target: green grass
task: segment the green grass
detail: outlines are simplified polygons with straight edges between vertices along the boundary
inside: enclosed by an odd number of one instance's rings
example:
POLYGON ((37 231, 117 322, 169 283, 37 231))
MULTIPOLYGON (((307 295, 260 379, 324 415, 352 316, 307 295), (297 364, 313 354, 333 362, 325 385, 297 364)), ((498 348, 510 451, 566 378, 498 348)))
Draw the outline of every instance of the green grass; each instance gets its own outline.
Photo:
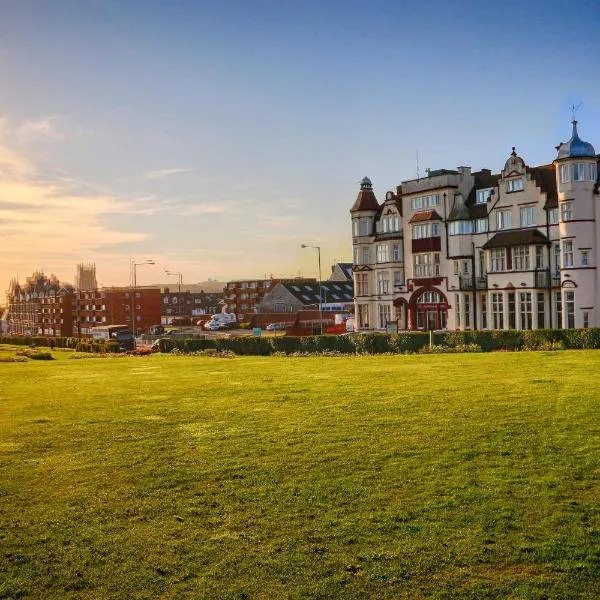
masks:
POLYGON ((0 363, 0 598, 413 598, 598 598, 600 594, 600 407, 598 385, 600 351, 332 358, 230 358, 152 356, 73 360, 64 352, 53 362, 0 363))

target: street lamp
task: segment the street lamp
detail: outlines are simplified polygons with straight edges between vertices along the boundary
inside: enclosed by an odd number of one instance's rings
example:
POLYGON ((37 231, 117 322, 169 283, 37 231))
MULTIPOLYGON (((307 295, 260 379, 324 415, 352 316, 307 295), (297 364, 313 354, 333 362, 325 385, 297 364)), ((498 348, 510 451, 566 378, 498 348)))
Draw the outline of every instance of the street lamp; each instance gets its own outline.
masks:
POLYGON ((321 336, 323 333, 323 325, 322 302, 322 289, 321 284, 322 280, 321 271, 321 250, 320 246, 313 246, 309 245, 301 244, 301 248, 311 248, 317 250, 318 258, 319 287, 319 304, 320 326, 320 330, 321 336))
POLYGON ((135 259, 130 259, 130 263, 132 278, 132 284, 133 284, 131 301, 132 301, 131 307, 132 317, 132 332, 135 340, 136 325, 135 302, 135 298, 137 282, 137 266, 146 265, 155 265, 154 260, 147 260, 139 262, 135 262, 135 259))
POLYGON ((182 316, 181 299, 181 293, 182 277, 182 273, 180 272, 172 272, 168 270, 165 270, 165 273, 170 276, 177 276, 178 278, 178 295, 177 299, 178 305, 177 313, 182 316))

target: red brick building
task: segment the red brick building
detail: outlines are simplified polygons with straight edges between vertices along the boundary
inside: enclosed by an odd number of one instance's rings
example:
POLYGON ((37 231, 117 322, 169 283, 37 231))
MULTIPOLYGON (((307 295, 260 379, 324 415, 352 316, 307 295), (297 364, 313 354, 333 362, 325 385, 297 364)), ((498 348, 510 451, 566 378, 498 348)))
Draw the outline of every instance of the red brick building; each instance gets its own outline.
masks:
POLYGON ((83 291, 77 291, 74 312, 74 332, 79 335, 89 335, 94 327, 101 325, 121 324, 130 325, 132 330, 138 333, 145 331, 153 325, 161 324, 161 295, 160 288, 142 287, 106 287, 98 290, 83 291))
POLYGON ((13 335, 34 336, 43 335, 51 337, 71 336, 73 332, 73 318, 72 320, 74 291, 71 285, 62 285, 54 274, 48 277, 41 272, 34 272, 22 285, 13 279, 7 293, 9 321, 8 332, 13 335))

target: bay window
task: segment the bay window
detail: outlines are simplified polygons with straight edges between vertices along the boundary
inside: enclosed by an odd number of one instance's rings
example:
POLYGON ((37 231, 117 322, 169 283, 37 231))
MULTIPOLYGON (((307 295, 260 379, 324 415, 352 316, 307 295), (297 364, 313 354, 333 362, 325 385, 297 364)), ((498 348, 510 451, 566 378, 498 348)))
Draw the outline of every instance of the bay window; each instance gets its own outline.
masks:
POLYGON ((389 273, 386 271, 377 271, 377 294, 385 294, 389 293, 389 273))
POLYGON ((368 295, 369 293, 368 277, 368 273, 356 273, 356 295, 360 296, 363 295, 368 295))
POLYGON ((573 216, 572 209, 572 203, 573 202, 569 201, 568 202, 564 202, 560 204, 561 212, 561 220, 564 221, 568 221, 572 220, 573 216))
POLYGON ((378 244, 376 247, 376 262, 379 263, 389 262, 389 248, 388 244, 378 244))
POLYGON ((506 253, 504 248, 494 248, 490 250, 490 272, 499 272, 505 270, 506 262, 506 253))
POLYGON ((518 246, 513 249, 513 254, 514 258, 513 263, 513 269, 521 271, 522 270, 529 270, 530 266, 529 247, 525 246, 518 246))
POLYGON ((573 267, 573 241, 563 241, 562 249, 563 265, 564 268, 568 268, 573 267))
POLYGON ((413 255, 414 275, 416 277, 432 277, 440 274, 440 257, 439 253, 427 253, 425 254, 417 254, 413 255))

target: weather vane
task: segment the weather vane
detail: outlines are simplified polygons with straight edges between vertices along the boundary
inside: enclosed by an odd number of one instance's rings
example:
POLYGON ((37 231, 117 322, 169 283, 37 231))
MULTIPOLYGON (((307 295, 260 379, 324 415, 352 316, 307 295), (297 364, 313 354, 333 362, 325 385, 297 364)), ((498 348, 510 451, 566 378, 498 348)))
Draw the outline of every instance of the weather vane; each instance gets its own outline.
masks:
POLYGON ((574 104, 573 104, 571 108, 572 112, 572 122, 575 121, 576 121, 576 111, 581 107, 582 103, 581 101, 576 107, 574 104))

